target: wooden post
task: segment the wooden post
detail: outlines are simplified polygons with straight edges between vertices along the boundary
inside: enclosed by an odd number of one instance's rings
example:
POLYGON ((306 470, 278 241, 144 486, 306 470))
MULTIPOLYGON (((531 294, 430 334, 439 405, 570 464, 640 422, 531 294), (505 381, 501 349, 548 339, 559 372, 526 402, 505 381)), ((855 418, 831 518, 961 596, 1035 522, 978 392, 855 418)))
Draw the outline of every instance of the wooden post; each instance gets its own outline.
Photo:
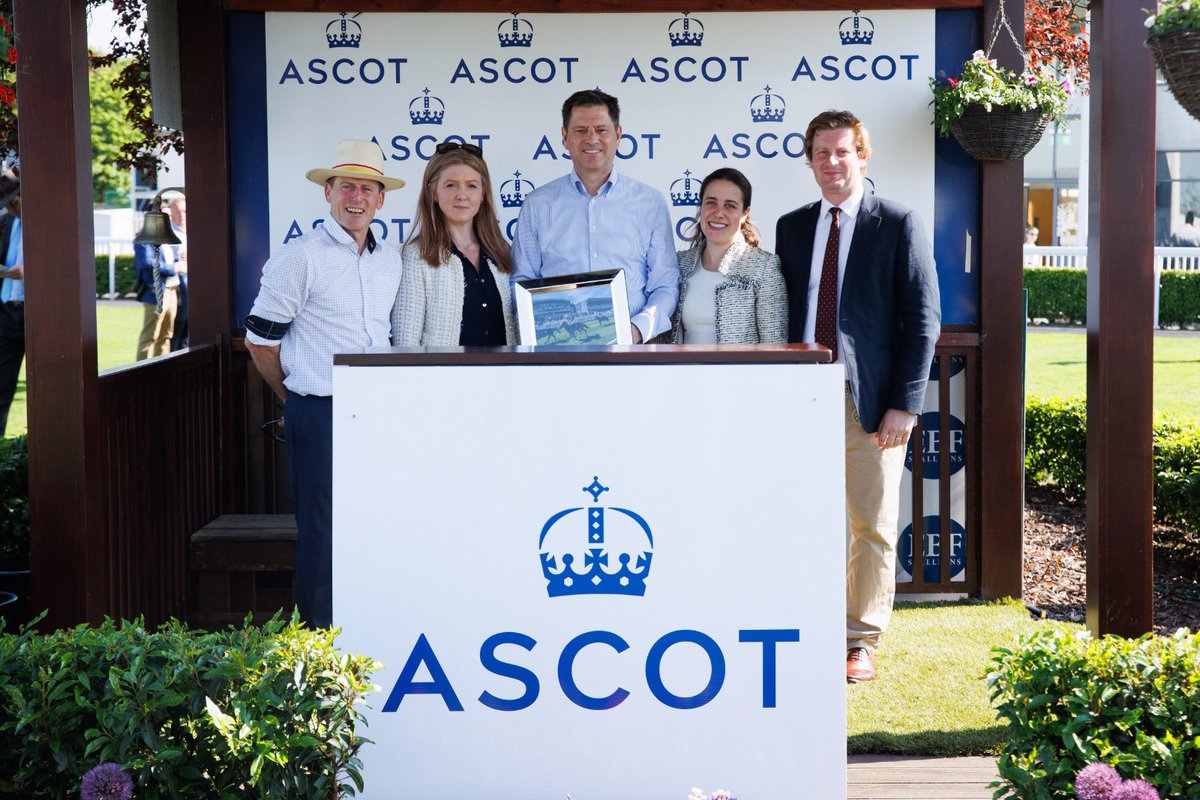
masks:
POLYGON ((21 63, 18 90, 24 245, 26 270, 26 319, 31 535, 32 602, 34 613, 48 606, 47 629, 100 620, 111 604, 107 552, 104 540, 104 473, 99 467, 101 445, 99 418, 88 69, 85 0, 15 0, 14 14, 20 37, 21 63))
MULTIPOLYGON (((981 552, 980 592, 986 598, 1022 596, 1023 508, 1023 427, 1022 344, 1025 322, 1022 303, 1023 163, 1019 161, 981 163, 981 223, 980 308, 981 353, 980 407, 981 447, 984 457, 980 460, 981 552)), ((992 53, 1002 66, 1021 71, 1021 55, 1003 30, 992 53)), ((1023 3, 1012 0, 1005 6, 1010 25, 1018 40, 1024 37, 1023 3)), ((999 0, 984 0, 983 30, 986 44, 1001 5, 999 0)))
POLYGON ((1094 0, 1092 7, 1088 275, 1087 280, 1087 625, 1094 634, 1140 635, 1153 628, 1153 455, 1152 451, 1155 138, 1155 68, 1150 52, 1143 44, 1145 34, 1142 4, 1116 0, 1094 0))

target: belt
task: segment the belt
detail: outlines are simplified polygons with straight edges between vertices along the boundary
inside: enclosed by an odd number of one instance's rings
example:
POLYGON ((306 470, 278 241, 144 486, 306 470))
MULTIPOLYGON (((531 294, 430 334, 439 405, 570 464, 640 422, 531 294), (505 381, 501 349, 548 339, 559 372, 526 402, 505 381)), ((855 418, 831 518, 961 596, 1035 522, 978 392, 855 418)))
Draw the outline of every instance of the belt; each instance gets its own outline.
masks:
POLYGON ((21 307, 25 304, 23 300, 19 300, 15 301, 5 301, 3 305, 17 307, 21 307))

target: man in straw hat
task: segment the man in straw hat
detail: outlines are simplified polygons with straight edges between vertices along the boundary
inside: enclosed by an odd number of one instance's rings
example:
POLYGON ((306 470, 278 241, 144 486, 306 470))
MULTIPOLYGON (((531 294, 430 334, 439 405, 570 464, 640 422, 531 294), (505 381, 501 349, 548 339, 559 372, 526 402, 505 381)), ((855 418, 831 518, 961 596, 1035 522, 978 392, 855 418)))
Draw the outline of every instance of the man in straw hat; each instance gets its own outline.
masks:
POLYGON ((383 206, 385 191, 404 187, 404 181, 384 175, 384 157, 377 143, 346 138, 337 144, 330 167, 308 170, 305 178, 323 186, 330 217, 305 236, 287 243, 264 265, 259 294, 245 322, 247 345, 258 371, 284 403, 285 437, 291 468, 291 488, 298 529, 296 599, 302 618, 312 626, 328 626, 332 623, 331 530, 332 484, 332 369, 334 353, 390 344, 390 317, 402 273, 399 250, 378 243, 369 227, 377 210, 383 206))
POLYGON ((23 253, 20 188, 19 175, 13 171, 5 169, 0 175, 0 207, 8 211, 0 220, 0 256, 3 260, 0 285, 0 437, 5 432, 9 410, 14 397, 25 352, 23 253))

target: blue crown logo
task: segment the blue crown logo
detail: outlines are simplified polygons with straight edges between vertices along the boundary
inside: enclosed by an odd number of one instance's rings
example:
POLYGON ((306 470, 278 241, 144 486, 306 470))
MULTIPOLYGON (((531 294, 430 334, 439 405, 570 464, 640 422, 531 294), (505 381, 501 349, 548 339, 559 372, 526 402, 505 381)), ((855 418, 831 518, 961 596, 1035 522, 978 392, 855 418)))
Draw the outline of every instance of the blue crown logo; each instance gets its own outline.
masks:
POLYGON ((670 195, 673 206, 698 206, 700 201, 699 190, 702 181, 692 178, 690 170, 685 170, 682 177, 674 181, 670 187, 670 195))
POLYGON ((445 114, 445 106, 441 99, 435 96, 430 96, 430 91, 427 86, 423 91, 423 95, 415 98, 409 103, 409 112, 412 125, 441 125, 445 114))
POLYGON ((501 47, 530 47, 533 41, 534 31, 532 24, 526 20, 518 18, 518 12, 512 12, 512 20, 502 20, 497 27, 497 35, 501 47))
MULTIPOLYGON (((584 572, 574 570, 575 554, 566 550, 558 558, 543 547, 549 533, 557 534, 567 526, 554 527, 561 519, 585 509, 581 507, 567 509, 554 514, 543 526, 539 539, 540 559, 549 597, 607 594, 611 595, 644 596, 652 557, 653 540, 649 526, 641 516, 627 509, 594 506, 586 508, 586 550, 584 557, 584 572), (610 565, 610 552, 606 544, 606 524, 605 511, 612 512, 607 521, 620 537, 630 533, 639 544, 629 552, 618 552, 616 560, 620 565, 610 565), (640 543, 645 540, 645 550, 640 543), (558 565, 560 558, 562 563, 561 570, 558 565)), ((594 477, 592 483, 581 490, 592 495, 594 503, 598 502, 600 494, 609 490, 594 477)))
POLYGON ((362 38, 362 26, 354 20, 359 14, 348 17, 348 12, 340 12, 339 19, 335 19, 327 25, 325 33, 329 48, 358 48, 362 38))
POLYGON ((501 184, 500 195, 502 207, 509 208, 518 208, 522 206, 525 195, 535 188, 532 182, 522 179, 520 171, 514 171, 513 178, 501 184))
POLYGON ((843 46, 850 45, 871 45, 875 31, 873 22, 868 18, 860 16, 859 11, 855 9, 854 16, 844 18, 839 25, 839 35, 843 46))
POLYGON ((668 36, 672 47, 690 46, 697 47, 702 45, 704 34, 704 25, 699 19, 690 19, 690 12, 683 12, 683 16, 675 19, 668 25, 668 36))
POLYGON ((764 86, 764 93, 756 96, 752 100, 750 106, 751 119, 754 123, 775 122, 783 122, 787 105, 781 95, 771 94, 771 86, 764 86))

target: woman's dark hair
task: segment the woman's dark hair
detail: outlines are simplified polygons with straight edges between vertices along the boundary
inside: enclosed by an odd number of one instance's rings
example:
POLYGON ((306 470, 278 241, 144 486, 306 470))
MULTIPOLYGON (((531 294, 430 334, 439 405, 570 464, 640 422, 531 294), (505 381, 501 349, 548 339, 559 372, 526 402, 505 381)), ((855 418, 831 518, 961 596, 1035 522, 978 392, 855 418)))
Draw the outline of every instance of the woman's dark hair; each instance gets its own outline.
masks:
MULTIPOLYGON (((752 188, 750 181, 742 172, 734 168, 722 167, 712 172, 703 179, 700 191, 701 205, 709 184, 716 180, 723 180, 734 184, 742 193, 743 210, 748 212, 751 206, 752 188)), ((760 242, 760 236, 757 228, 747 216, 741 226, 742 233, 748 244, 758 246, 760 242)), ((691 240, 696 242, 704 238, 699 222, 698 214, 691 240)))

